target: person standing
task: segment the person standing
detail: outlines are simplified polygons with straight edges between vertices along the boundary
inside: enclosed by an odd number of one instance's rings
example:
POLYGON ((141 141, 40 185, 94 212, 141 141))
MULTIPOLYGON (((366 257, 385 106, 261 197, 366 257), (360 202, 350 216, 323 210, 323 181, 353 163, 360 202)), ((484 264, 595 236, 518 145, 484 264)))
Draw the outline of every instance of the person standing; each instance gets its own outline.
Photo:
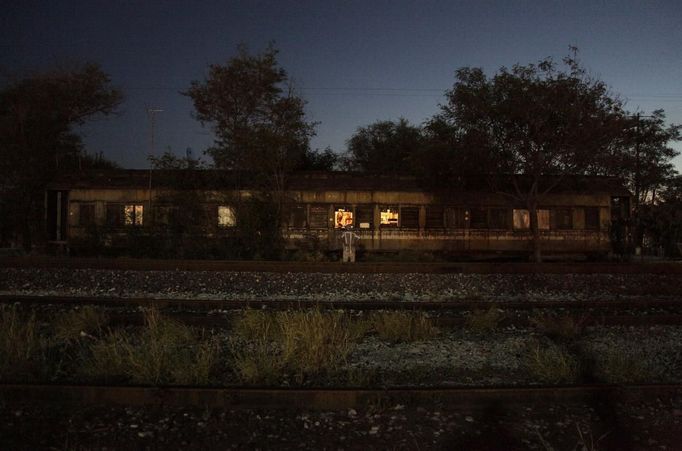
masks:
POLYGON ((361 236, 352 231, 351 226, 347 226, 341 236, 343 253, 342 256, 342 263, 348 262, 355 263, 355 255, 356 245, 361 236))

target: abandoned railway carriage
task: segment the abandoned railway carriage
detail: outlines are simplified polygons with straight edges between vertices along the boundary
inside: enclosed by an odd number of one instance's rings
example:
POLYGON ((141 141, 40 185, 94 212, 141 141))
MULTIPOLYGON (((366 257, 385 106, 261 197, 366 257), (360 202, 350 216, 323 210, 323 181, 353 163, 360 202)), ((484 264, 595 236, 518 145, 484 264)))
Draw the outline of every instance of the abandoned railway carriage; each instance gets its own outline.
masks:
MULTIPOLYGON (((448 195, 422 190, 414 178, 338 172, 309 172, 292 175, 286 194, 287 204, 283 212, 284 236, 287 247, 293 249, 307 241, 315 241, 328 250, 339 249, 339 230, 350 225, 361 236, 360 247, 369 252, 394 251, 407 249, 433 251, 462 255, 529 253, 532 249, 529 215, 524 205, 516 204, 482 179, 460 190, 449 190, 448 195)), ((166 226, 170 214, 182 207, 173 201, 174 195, 185 189, 200 193, 203 215, 195 220, 201 223, 204 236, 216 238, 230 236, 240 222, 237 203, 248 201, 253 192, 232 173, 219 171, 164 171, 121 170, 67 175, 50 187, 46 194, 48 234, 51 244, 67 249, 86 234, 88 227, 96 226, 105 233, 107 245, 124 247, 126 233, 150 233, 154 226, 166 226)), ((604 255, 613 249, 609 233, 613 224, 629 215, 629 193, 613 179, 594 177, 567 177, 547 194, 539 198, 538 218, 543 251, 547 253, 595 254, 604 255)))

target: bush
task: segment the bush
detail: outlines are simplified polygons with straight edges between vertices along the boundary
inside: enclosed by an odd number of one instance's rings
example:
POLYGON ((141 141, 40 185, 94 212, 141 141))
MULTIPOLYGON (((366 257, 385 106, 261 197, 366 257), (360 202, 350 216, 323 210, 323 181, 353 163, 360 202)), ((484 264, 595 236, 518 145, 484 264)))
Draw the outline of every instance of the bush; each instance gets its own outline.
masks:
POLYGON ((579 374, 579 364, 576 358, 564 348, 551 343, 543 348, 539 343, 534 345, 529 349, 526 361, 526 366, 531 376, 536 380, 543 383, 556 384, 567 384, 574 383, 578 380, 579 374))
POLYGON ((490 332, 496 329, 504 318, 504 316, 502 312, 494 306, 492 306, 487 310, 476 310, 466 318, 466 327, 467 327, 474 332, 481 333, 490 332))
POLYGON ((425 314, 421 312, 417 313, 409 312, 377 312, 371 316, 371 323, 373 328, 381 339, 396 343, 401 342, 410 342, 430 339, 436 336, 439 332, 437 328, 433 325, 433 321, 425 314))

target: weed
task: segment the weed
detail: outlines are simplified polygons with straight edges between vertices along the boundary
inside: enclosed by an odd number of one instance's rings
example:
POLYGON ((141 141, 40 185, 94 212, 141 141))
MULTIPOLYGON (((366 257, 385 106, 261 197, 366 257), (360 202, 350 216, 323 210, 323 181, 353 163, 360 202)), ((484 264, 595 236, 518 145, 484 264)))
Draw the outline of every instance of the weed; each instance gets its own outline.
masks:
POLYGON ((555 344, 551 343, 544 347, 537 343, 529 348, 526 364, 527 368, 531 376, 540 382, 557 384, 564 383, 573 383, 577 381, 579 374, 579 365, 577 359, 564 348, 555 344))
POLYGON ((76 341, 84 335, 99 335, 103 327, 108 323, 109 319, 105 313, 91 306, 85 306, 85 307, 58 315, 53 323, 55 337, 59 340, 64 341, 76 341))
POLYGON ((236 335, 246 340, 270 339, 274 339, 277 332, 276 319, 274 313, 251 309, 247 309, 240 314, 233 322, 233 330, 236 335))
POLYGON ((373 328, 381 339, 396 343, 401 342, 410 342, 430 339, 436 336, 439 331, 433 324, 433 322, 427 315, 422 312, 417 313, 409 312, 378 312, 372 315, 371 321, 373 328))
POLYGON ((555 316, 538 314, 530 319, 530 323, 541 333, 554 340, 572 340, 580 336, 584 330, 584 319, 576 320, 573 316, 565 314, 566 315, 555 316))
POLYGON ((247 384, 254 384, 271 385, 281 380, 284 369, 284 363, 281 357, 281 349, 276 343, 260 338, 241 346, 236 345, 236 342, 231 342, 231 347, 233 358, 235 371, 240 381, 247 384))
POLYGON ((277 320, 280 332, 280 341, 282 348, 282 358, 285 365, 296 373, 300 381, 306 375, 319 375, 337 367, 346 360, 356 342, 360 340, 364 334, 364 328, 350 320, 349 316, 340 312, 332 312, 324 313, 318 310, 312 310, 305 312, 282 312, 277 315, 277 320))
POLYGON ((479 333, 491 332, 496 329, 504 318, 504 313, 494 306, 492 306, 486 310, 476 310, 469 315, 466 320, 466 326, 474 332, 479 333))
POLYGON ((594 363, 594 375, 597 380, 606 383, 620 384, 649 382, 654 372, 644 363, 645 359, 644 356, 636 352, 631 352, 615 348, 606 350, 604 353, 599 355, 594 363))
POLYGON ((173 383, 199 385, 208 384, 211 372, 218 359, 218 346, 211 340, 201 339, 188 327, 163 317, 154 309, 145 312, 145 325, 138 334, 122 331, 111 331, 92 346, 90 360, 85 362, 84 373, 92 377, 102 378, 127 379, 134 383, 158 385, 173 383))
POLYGON ((8 308, 0 306, 0 380, 6 380, 20 378, 24 381, 40 377, 40 374, 48 372, 47 352, 50 345, 49 340, 39 334, 34 312, 28 316, 20 314, 14 306, 8 308))

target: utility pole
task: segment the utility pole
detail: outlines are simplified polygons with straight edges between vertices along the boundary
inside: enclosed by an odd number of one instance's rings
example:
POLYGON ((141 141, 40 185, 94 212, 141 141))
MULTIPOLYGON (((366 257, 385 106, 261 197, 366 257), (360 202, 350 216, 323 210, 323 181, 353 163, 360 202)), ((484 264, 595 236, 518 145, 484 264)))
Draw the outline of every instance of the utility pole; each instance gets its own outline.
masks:
POLYGON ((150 133, 151 131, 150 139, 149 168, 148 186, 149 206, 149 210, 148 217, 152 220, 152 177, 153 163, 152 158, 155 152, 155 134, 156 114, 164 111, 158 108, 147 108, 147 112, 150 122, 150 133))

